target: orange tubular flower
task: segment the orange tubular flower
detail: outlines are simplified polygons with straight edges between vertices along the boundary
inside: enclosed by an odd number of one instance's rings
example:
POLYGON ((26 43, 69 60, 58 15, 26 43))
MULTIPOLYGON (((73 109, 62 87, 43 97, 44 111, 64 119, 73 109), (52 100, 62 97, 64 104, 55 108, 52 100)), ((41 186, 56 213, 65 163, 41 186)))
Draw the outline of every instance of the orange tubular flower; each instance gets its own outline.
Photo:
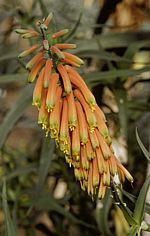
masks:
POLYGON ((117 166, 116 159, 113 154, 108 160, 110 172, 113 176, 117 173, 117 166))
POLYGON ((65 44, 55 44, 56 47, 60 49, 75 49, 76 48, 76 44, 69 44, 63 43, 65 44))
POLYGON ((67 100, 65 99, 64 98, 63 103, 62 116, 61 121, 60 134, 59 141, 61 152, 62 150, 65 154, 69 155, 70 153, 69 140, 69 136, 68 121, 67 112, 68 114, 68 109, 67 100))
POLYGON ((85 146, 81 146, 81 165, 83 169, 88 170, 89 168, 89 162, 86 155, 86 151, 85 146))
POLYGON ((96 151, 95 155, 96 153, 96 157, 95 157, 97 160, 98 165, 99 173, 102 174, 105 172, 106 172, 107 167, 106 169, 106 163, 104 159, 100 148, 97 148, 96 151))
POLYGON ((38 63, 34 65, 28 77, 28 82, 33 82, 35 79, 38 73, 42 67, 45 63, 45 61, 46 60, 42 59, 38 62, 36 62, 38 63))
POLYGON ((96 135, 95 131, 91 132, 89 132, 90 139, 92 146, 93 150, 95 150, 98 146, 99 148, 99 141, 96 135))
POLYGON ((34 45, 28 49, 19 54, 19 56, 17 57, 21 58, 26 56, 30 54, 36 50, 36 49, 40 47, 40 44, 35 44, 37 45, 34 45))
MULTIPOLYGON (((86 84, 82 78, 75 69, 70 66, 67 65, 65 66, 70 78, 71 82, 82 92, 83 92, 83 97, 84 95, 85 99, 91 108, 93 110, 95 110, 96 102, 96 101, 94 96, 88 88, 86 84)), ((104 117, 104 114, 103 115, 104 117)))
POLYGON ((43 68, 40 73, 38 80, 37 79, 33 94, 33 102, 32 104, 38 107, 39 108, 40 108, 41 102, 42 93, 43 87, 44 74, 45 68, 43 68))
POLYGON ((97 128, 97 122, 96 117, 95 115, 89 107, 84 98, 80 92, 80 91, 76 89, 75 91, 74 89, 74 94, 78 100, 79 100, 83 107, 85 112, 87 121, 89 125, 89 127, 91 131, 92 132, 95 128, 96 126, 97 128))
POLYGON ((84 63, 85 62, 78 57, 71 54, 67 52, 62 53, 64 54, 65 58, 70 60, 80 65, 83 65, 84 63))
POLYGON ((94 187, 98 187, 99 185, 99 181, 100 177, 99 173, 98 166, 97 158, 94 158, 92 163, 93 165, 93 185, 94 187))
POLYGON ((69 32, 69 30, 68 29, 64 29, 62 30, 57 32, 52 35, 52 38, 55 39, 60 37, 63 36, 69 32))
POLYGON ((42 124, 42 129, 47 129, 48 125, 48 119, 49 115, 46 109, 46 100, 47 90, 43 90, 43 93, 41 105, 39 110, 38 123, 38 124, 42 124))
POLYGON ((59 59, 64 59, 65 57, 64 53, 59 50, 56 46, 53 46, 50 48, 53 52, 54 53, 58 56, 59 59))
POLYGON ((90 167, 88 175, 88 185, 87 190, 89 195, 93 196, 94 195, 93 180, 93 166, 91 161, 90 163, 90 167))
POLYGON ((72 131, 72 156, 74 156, 77 162, 79 160, 80 154, 80 140, 79 129, 79 125, 76 125, 75 129, 72 131))
POLYGON ((43 83, 44 88, 48 88, 49 84, 50 77, 52 66, 53 65, 51 59, 48 59, 46 62, 45 68, 44 79, 44 85, 43 83))
POLYGON ((107 159, 110 157, 111 157, 112 154, 110 148, 109 147, 102 136, 101 135, 97 129, 95 130, 99 143, 100 147, 102 151, 104 158, 107 159))
POLYGON ((92 147, 91 141, 89 139, 85 146, 86 148, 86 152, 87 158, 88 160, 92 160, 94 157, 94 151, 92 147))
POLYGON ((74 130, 75 126, 76 128, 77 120, 77 115, 75 103, 73 93, 72 91, 67 97, 68 107, 68 121, 69 127, 71 131, 74 130))
POLYGON ((78 101, 76 101, 76 105, 77 113, 78 121, 80 133, 80 141, 82 145, 86 144, 88 140, 88 133, 86 121, 84 112, 83 111, 82 107, 78 101))
POLYGON ((64 62, 71 65, 76 67, 80 67, 80 64, 77 63, 67 58, 64 58, 63 61, 64 62))
POLYGON ((26 65, 26 69, 31 69, 33 66, 34 65, 38 63, 42 58, 42 52, 39 53, 32 58, 26 65))
POLYGON ((39 27, 39 32, 29 29, 17 29, 16 32, 20 34, 24 38, 37 37, 39 43, 34 45, 20 54, 18 58, 22 58, 36 51, 36 55, 27 63, 26 68, 31 70, 28 77, 28 82, 33 82, 37 77, 35 88, 33 94, 33 105, 37 106, 39 111, 38 122, 46 132, 46 136, 50 136, 55 139, 57 146, 64 153, 66 161, 70 166, 73 165, 75 177, 80 181, 81 188, 88 193, 91 197, 97 196, 102 199, 105 196, 106 188, 111 187, 111 183, 115 175, 118 175, 120 182, 124 182, 126 177, 131 182, 133 182, 133 178, 130 174, 115 157, 111 143, 111 139, 106 124, 106 119, 104 114, 97 104, 94 96, 87 86, 83 79, 75 69, 74 67, 79 67, 84 63, 82 59, 68 52, 65 52, 65 49, 71 49, 76 48, 76 44, 61 43, 59 38, 68 33, 67 29, 54 33, 48 32, 48 27, 54 14, 50 13, 47 18, 37 22, 37 27, 39 27))
POLYGON ((106 189, 106 187, 103 183, 101 179, 99 188, 98 193, 98 197, 101 199, 103 199, 105 195, 106 189))
POLYGON ((67 94, 70 94, 72 90, 72 87, 67 73, 65 67, 61 64, 60 63, 57 67, 58 70, 60 74, 63 81, 64 89, 67 94))
POLYGON ((56 139, 57 143, 59 141, 59 137, 60 123, 61 119, 62 103, 62 98, 61 100, 62 93, 62 89, 61 87, 57 87, 56 93, 57 99, 56 104, 53 110, 50 114, 49 123, 49 128, 51 135, 51 137, 56 139))
POLYGON ((43 23, 47 28, 50 23, 53 17, 53 13, 50 13, 47 17, 45 21, 43 23))
POLYGON ((52 75, 51 73, 50 80, 50 86, 48 87, 48 91, 46 101, 46 105, 48 112, 53 110, 54 107, 56 102, 56 91, 59 78, 59 74, 55 73, 53 73, 52 75))
POLYGON ((38 32, 31 29, 25 30, 27 29, 16 29, 16 33, 17 33, 21 34, 22 38, 26 39, 27 38, 35 37, 39 36, 39 33, 38 32))

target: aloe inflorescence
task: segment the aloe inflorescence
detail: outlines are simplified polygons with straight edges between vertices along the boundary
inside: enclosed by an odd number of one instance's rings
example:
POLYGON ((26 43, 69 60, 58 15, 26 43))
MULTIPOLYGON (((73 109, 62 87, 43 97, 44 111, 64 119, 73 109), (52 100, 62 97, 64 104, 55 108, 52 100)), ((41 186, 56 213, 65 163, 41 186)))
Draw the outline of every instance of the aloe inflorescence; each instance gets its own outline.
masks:
POLYGON ((24 38, 38 38, 39 43, 34 45, 20 54, 19 57, 22 58, 33 53, 36 55, 27 63, 26 67, 30 72, 28 78, 28 82, 36 82, 33 94, 33 104, 39 109, 38 122, 46 132, 46 136, 50 136, 55 139, 57 145, 64 154, 67 162, 71 166, 73 166, 76 179, 80 181, 81 187, 82 189, 87 191, 89 195, 93 196, 98 195, 99 198, 103 198, 105 194, 106 188, 110 186, 115 175, 118 175, 120 182, 124 182, 126 177, 129 181, 133 182, 133 179, 129 172, 126 170, 115 156, 106 124, 106 119, 104 114, 97 104, 94 96, 88 88, 83 79, 76 70, 76 67, 80 67, 84 63, 82 59, 68 52, 68 49, 72 49, 76 48, 76 44, 61 43, 61 38, 68 33, 68 28, 54 33, 49 32, 48 28, 53 16, 51 12, 47 18, 37 22, 36 24, 40 30, 36 31, 31 29, 16 29, 16 32, 20 34, 24 38))

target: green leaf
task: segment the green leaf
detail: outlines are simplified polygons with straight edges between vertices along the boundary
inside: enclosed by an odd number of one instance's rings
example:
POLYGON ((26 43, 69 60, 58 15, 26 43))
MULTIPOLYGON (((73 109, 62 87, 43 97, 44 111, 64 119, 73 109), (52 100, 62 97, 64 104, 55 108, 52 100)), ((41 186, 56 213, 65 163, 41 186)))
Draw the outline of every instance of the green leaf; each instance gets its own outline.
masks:
POLYGON ((63 38, 64 43, 65 42, 69 42, 74 36, 80 24, 83 13, 84 12, 80 12, 78 19, 76 23, 72 29, 69 33, 68 35, 67 33, 67 36, 63 38))
POLYGON ((136 236, 139 230, 139 227, 137 226, 132 226, 127 233, 126 236, 136 236))
POLYGON ((131 76, 135 76, 147 71, 150 71, 150 67, 149 66, 139 69, 125 69, 113 70, 102 72, 89 72, 85 74, 83 74, 83 77, 85 77, 85 81, 93 86, 95 86, 101 83, 108 84, 112 84, 117 80, 115 79, 120 78, 120 79, 123 83, 126 79, 127 78, 131 76))
POLYGON ((116 32, 111 32, 99 35, 94 36, 90 39, 78 40, 74 41, 79 45, 80 49, 88 50, 90 46, 90 49, 97 49, 97 40, 99 41, 102 47, 102 48, 106 49, 113 48, 128 47, 129 44, 135 42, 142 42, 146 41, 146 45, 149 46, 150 46, 150 40, 146 40, 144 39, 150 37, 150 34, 148 33, 143 31, 139 32, 120 32, 122 33, 116 32), (149 36, 147 35, 148 34, 149 34, 149 36))
POLYGON ((85 58, 90 57, 94 57, 100 59, 111 61, 122 61, 130 63, 132 63, 132 61, 128 59, 127 59, 124 57, 117 56, 115 53, 109 52, 102 50, 98 50, 98 47, 96 50, 92 49, 84 50, 80 50, 80 49, 75 52, 79 57, 85 58))
POLYGON ((17 82, 26 82, 27 80, 27 73, 21 73, 17 74, 11 74, 1 75, 0 78, 0 83, 4 83, 17 82))
POLYGON ((139 145, 142 151, 146 158, 147 158, 148 162, 150 162, 150 151, 149 153, 143 144, 138 134, 138 131, 136 126, 136 138, 139 145))
POLYGON ((150 109, 150 105, 149 104, 145 104, 144 102, 130 101, 128 101, 128 107, 129 109, 134 111, 135 110, 145 111, 149 111, 150 109))
POLYGON ((5 218, 5 236, 17 236, 16 228, 15 227, 10 215, 10 213, 7 201, 6 186, 6 182, 4 179, 3 183, 2 194, 2 202, 5 218))
MULTIPOLYGON (((126 51, 125 52, 123 57, 127 58, 125 59, 130 59, 132 61, 133 58, 135 54, 140 48, 148 46, 148 48, 150 44, 149 40, 142 40, 142 41, 130 43, 126 51)), ((123 62, 120 62, 120 68, 123 69, 127 67, 127 64, 123 62)), ((133 61, 133 63, 137 63, 135 62, 133 61)))
POLYGON ((148 176, 144 184, 143 185, 138 197, 137 201, 136 202, 134 211, 133 216, 136 221, 141 225, 142 220, 143 220, 145 208, 146 202, 146 198, 147 192, 149 188, 150 182, 150 176, 148 176))
POLYGON ((9 180, 16 177, 22 175, 20 176, 25 175, 26 175, 30 173, 38 171, 37 170, 37 165, 33 164, 35 165, 31 165, 26 167, 21 167, 23 168, 20 167, 16 169, 11 172, 6 176, 6 180, 9 180))
POLYGON ((31 85, 30 86, 26 86, 21 92, 19 97, 18 98, 16 102, 10 110, 6 115, 1 125, 0 126, 0 148, 1 148, 5 141, 9 133, 13 128, 15 124, 22 115, 27 107, 28 107, 31 102, 32 95, 32 91, 33 89, 31 85))
POLYGON ((52 195, 48 192, 46 192, 42 191, 39 197, 36 202, 34 200, 34 206, 35 204, 37 208, 44 210, 49 210, 58 212, 60 214, 66 218, 70 221, 75 224, 79 224, 89 228, 94 228, 93 226, 79 219, 72 215, 69 211, 65 210, 65 208, 60 205, 58 200, 54 199, 52 195))
POLYGON ((0 62, 7 60, 14 59, 15 59, 19 56, 18 55, 17 53, 7 53, 9 54, 4 54, 1 56, 0 57, 0 62))
MULTIPOLYGON (((135 203, 137 199, 137 197, 129 193, 122 188, 119 187, 119 189, 131 202, 135 203)), ((149 214, 150 214, 150 204, 148 203, 146 203, 145 210, 146 213, 149 214)))
POLYGON ((118 190, 119 188, 113 184, 114 191, 113 194, 116 202, 118 202, 118 206, 122 211, 124 215, 124 216, 127 221, 129 225, 133 226, 137 225, 137 223, 133 216, 133 214, 130 210, 122 200, 118 193, 118 190))
POLYGON ((97 203, 100 205, 97 205, 96 212, 96 218, 97 224, 101 233, 106 236, 111 236, 112 234, 109 229, 108 226, 108 217, 109 213, 112 203, 112 199, 110 197, 110 191, 108 188, 104 199, 97 203))
POLYGON ((42 189, 46 179, 49 169, 50 164, 52 160, 52 156, 54 152, 55 147, 55 143, 53 139, 48 138, 44 137, 43 140, 41 155, 40 160, 40 164, 38 173, 39 173, 37 186, 36 187, 37 194, 39 194, 42 189))

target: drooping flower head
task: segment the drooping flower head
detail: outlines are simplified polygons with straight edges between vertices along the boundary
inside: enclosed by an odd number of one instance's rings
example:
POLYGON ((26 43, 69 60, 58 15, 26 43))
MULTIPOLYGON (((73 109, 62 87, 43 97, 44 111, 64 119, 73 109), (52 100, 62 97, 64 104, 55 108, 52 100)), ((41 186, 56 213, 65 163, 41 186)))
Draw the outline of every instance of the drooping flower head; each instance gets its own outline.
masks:
POLYGON ((66 160, 70 166, 73 166, 76 179, 80 181, 81 188, 86 191, 92 196, 98 195, 99 198, 103 198, 107 187, 111 186, 111 182, 116 174, 119 176, 120 182, 124 182, 125 176, 129 181, 133 182, 133 179, 129 172, 125 169, 115 156, 113 151, 109 134, 106 124, 106 118, 102 111, 97 104, 94 96, 87 86, 83 79, 76 70, 75 67, 79 67, 84 64, 83 60, 65 50, 77 48, 75 44, 61 43, 61 38, 68 33, 68 28, 54 33, 49 32, 48 28, 53 16, 51 12, 46 19, 37 22, 38 31, 31 29, 17 29, 16 32, 26 39, 31 37, 38 38, 38 44, 34 45, 20 54, 19 57, 22 58, 33 53, 35 54, 31 60, 27 63, 26 67, 30 72, 28 78, 28 82, 34 82, 36 79, 33 95, 33 105, 37 106, 39 111, 38 122, 46 132, 46 136, 50 135, 56 141, 57 145, 64 154, 66 160))

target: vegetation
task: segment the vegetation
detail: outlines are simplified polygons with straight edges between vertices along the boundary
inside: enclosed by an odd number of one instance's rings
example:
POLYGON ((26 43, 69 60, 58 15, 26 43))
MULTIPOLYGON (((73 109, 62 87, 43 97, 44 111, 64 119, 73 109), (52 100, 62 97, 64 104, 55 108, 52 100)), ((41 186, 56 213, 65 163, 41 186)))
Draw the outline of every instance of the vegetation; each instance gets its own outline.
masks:
MULTIPOLYGON (((147 25, 148 20, 144 14, 150 7, 146 1, 139 3, 135 1, 114 1, 111 6, 109 1, 89 2, 76 1, 76 4, 71 1, 54 1, 12 1, 2 3, 0 20, 1 28, 1 43, 0 94, 1 98, 0 151, 1 200, 0 217, 0 229, 1 235, 14 236, 33 235, 90 235, 126 235, 130 236, 140 235, 142 231, 150 231, 150 227, 144 213, 150 214, 150 206, 146 199, 150 181, 148 166, 150 159, 150 154, 148 150, 149 104, 149 51, 150 43, 147 25), (70 46, 70 52, 84 60, 84 65, 77 69, 78 73, 83 77, 88 87, 94 94, 98 105, 104 112, 116 155, 133 177, 134 181, 132 185, 127 180, 122 186, 116 177, 110 184, 111 188, 107 188, 105 195, 95 195, 91 198, 86 192, 82 191, 79 183, 74 176, 74 171, 66 163, 63 152, 58 149, 53 139, 45 137, 45 133, 37 123, 38 119, 38 113, 36 108, 32 106, 32 95, 35 84, 27 84, 28 73, 26 67, 32 66, 27 62, 32 58, 28 55, 27 59, 17 58, 20 53, 35 44, 35 39, 30 37, 30 32, 22 32, 27 39, 23 40, 16 34, 15 29, 26 28, 38 29, 35 23, 49 14, 52 11, 56 20, 52 19, 50 27, 50 34, 65 28, 69 28, 70 32, 62 37, 64 45, 72 45, 77 44, 77 48, 71 49, 75 46, 70 46), (125 11, 125 20, 122 18, 125 11), (101 9, 99 14, 97 9, 101 9)), ((53 48, 58 57, 62 57, 59 51, 53 48)), ((78 59, 75 63, 81 65, 83 61, 78 59)), ((35 98, 34 104, 39 106, 35 98)))

